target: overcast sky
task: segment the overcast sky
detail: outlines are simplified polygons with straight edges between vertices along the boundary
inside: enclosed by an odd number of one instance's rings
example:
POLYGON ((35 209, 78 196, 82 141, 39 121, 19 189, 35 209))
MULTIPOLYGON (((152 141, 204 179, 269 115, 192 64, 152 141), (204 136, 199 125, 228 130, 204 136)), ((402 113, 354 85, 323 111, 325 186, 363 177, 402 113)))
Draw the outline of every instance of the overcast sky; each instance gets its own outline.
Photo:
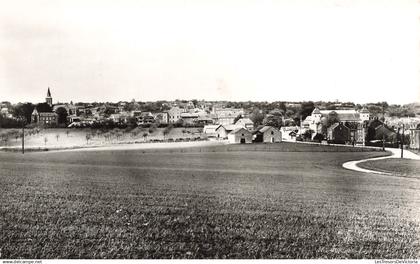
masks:
POLYGON ((398 104, 420 101, 419 39, 420 35, 419 8, 415 0, 290 0, 276 1, 172 0, 168 1, 84 0, 0 1, 0 100, 41 102, 50 86, 54 101, 114 101, 135 99, 139 101, 185 99, 274 101, 329 100, 353 101, 359 103, 385 101, 398 104))

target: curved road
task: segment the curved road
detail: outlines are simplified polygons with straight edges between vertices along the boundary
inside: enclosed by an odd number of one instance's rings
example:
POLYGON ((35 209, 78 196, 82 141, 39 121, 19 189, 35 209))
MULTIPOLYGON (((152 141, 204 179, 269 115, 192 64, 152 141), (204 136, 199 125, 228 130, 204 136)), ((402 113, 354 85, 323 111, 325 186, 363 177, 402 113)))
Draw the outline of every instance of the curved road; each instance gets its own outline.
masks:
MULTIPOLYGON (((375 158, 365 159, 354 161, 350 161, 343 164, 342 166, 346 169, 352 170, 360 172, 369 173, 388 175, 392 175, 389 173, 371 170, 366 169, 358 167, 357 164, 367 161, 379 160, 383 159, 396 158, 400 158, 401 149, 389 148, 388 148, 385 150, 391 152, 390 156, 379 157, 375 158)), ((404 158, 409 159, 411 159, 420 160, 420 156, 416 154, 415 154, 408 150, 404 150, 404 158)))

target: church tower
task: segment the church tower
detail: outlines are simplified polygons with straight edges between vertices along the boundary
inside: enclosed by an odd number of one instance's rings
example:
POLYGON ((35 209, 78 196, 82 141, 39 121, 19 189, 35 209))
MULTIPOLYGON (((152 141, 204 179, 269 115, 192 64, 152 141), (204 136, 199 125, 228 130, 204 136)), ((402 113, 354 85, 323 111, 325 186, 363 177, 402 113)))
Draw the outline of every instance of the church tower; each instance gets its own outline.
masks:
POLYGON ((53 103, 52 105, 52 99, 51 94, 49 86, 48 88, 46 100, 46 103, 52 107, 53 103))

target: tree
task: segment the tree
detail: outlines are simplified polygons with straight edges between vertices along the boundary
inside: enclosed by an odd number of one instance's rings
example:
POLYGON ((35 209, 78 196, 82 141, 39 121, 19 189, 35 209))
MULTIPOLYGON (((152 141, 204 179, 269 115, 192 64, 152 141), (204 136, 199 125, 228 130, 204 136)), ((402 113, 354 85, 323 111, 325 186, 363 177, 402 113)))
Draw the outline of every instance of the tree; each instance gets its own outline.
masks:
POLYGON ((45 103, 39 103, 36 107, 37 111, 40 112, 52 112, 52 108, 49 104, 45 103))
POLYGON ((324 141, 324 135, 322 134, 317 133, 314 137, 313 140, 315 140, 321 142, 323 139, 324 141))
POLYGON ((310 129, 309 129, 305 131, 302 136, 307 140, 310 140, 312 138, 312 134, 316 132, 310 129))
POLYGON ((130 129, 137 127, 137 119, 134 117, 129 117, 127 121, 127 124, 128 128, 132 128, 130 129))
POLYGON ((315 109, 315 106, 313 102, 311 101, 307 102, 305 102, 301 103, 301 109, 300 114, 302 118, 303 121, 306 117, 311 115, 313 110, 315 109))
POLYGON ((252 120, 253 122, 255 127, 256 127, 262 124, 264 119, 264 114, 257 108, 255 108, 250 115, 251 122, 252 120))
POLYGON ((66 109, 64 107, 60 107, 56 109, 56 112, 58 116, 58 120, 57 120, 59 124, 66 124, 67 122, 67 118, 68 114, 66 109))
POLYGON ((283 116, 281 111, 279 110, 273 110, 265 117, 263 121, 263 125, 270 126, 278 128, 281 128, 283 125, 283 116))
POLYGON ((87 144, 89 144, 89 140, 91 139, 91 135, 92 134, 88 133, 87 132, 86 137, 87 144))
POLYGON ((25 103, 23 104, 19 104, 14 107, 13 111, 13 115, 16 117, 21 118, 25 118, 27 124, 29 124, 31 121, 31 117, 32 113, 36 106, 31 103, 25 103))
POLYGON ((148 134, 146 131, 144 134, 143 132, 143 136, 142 134, 144 140, 145 142, 148 136, 148 134))
POLYGON ((334 124, 340 122, 340 120, 337 113, 338 112, 332 111, 328 114, 327 121, 327 127, 329 127, 334 124))

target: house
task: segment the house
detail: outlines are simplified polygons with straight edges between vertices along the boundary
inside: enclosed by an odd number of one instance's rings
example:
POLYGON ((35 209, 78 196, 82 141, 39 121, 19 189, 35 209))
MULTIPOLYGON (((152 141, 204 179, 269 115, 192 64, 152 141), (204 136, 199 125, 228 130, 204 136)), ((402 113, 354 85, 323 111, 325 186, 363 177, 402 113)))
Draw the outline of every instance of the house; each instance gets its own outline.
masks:
POLYGON ((216 132, 217 128, 221 125, 205 125, 203 129, 203 133, 209 137, 217 137, 217 130, 216 132))
POLYGON ((273 127, 269 126, 263 126, 256 130, 253 134, 254 134, 254 138, 253 142, 266 143, 272 143, 281 142, 282 139, 281 132, 277 129, 273 127))
POLYGON ((393 143, 397 142, 398 136, 397 138, 397 133, 396 133, 387 127, 383 124, 375 128, 375 138, 376 140, 380 140, 384 139, 386 143, 387 142, 391 142, 393 143))
POLYGON ((209 125, 213 124, 213 119, 209 117, 204 116, 200 116, 195 120, 196 124, 203 125, 209 125))
POLYGON ((420 127, 416 129, 410 129, 410 143, 409 147, 412 149, 416 149, 419 150, 420 148, 420 127))
POLYGON ((299 130, 297 126, 290 126, 286 127, 281 127, 280 130, 282 136, 282 140, 289 141, 295 141, 296 139, 297 133, 298 135, 299 130))
POLYGON ((179 120, 181 119, 181 113, 185 112, 184 111, 184 110, 178 107, 173 107, 169 110, 168 111, 169 119, 169 123, 175 123, 179 120))
POLYGON ((254 128, 254 124, 252 120, 248 118, 240 118, 235 124, 235 125, 243 127, 249 130, 255 129, 254 128))
POLYGON ((330 126, 327 131, 328 135, 328 139, 334 142, 334 143, 343 144, 347 142, 350 142, 351 138, 351 133, 349 128, 345 126, 342 122, 338 122, 340 123, 336 123, 330 126))
POLYGON ((191 125, 195 124, 196 120, 198 120, 199 117, 198 114, 192 113, 182 113, 181 112, 180 117, 183 122, 183 124, 191 125))
POLYGON ((213 113, 216 117, 216 124, 227 125, 229 125, 234 124, 234 120, 237 116, 241 115, 245 114, 244 113, 243 109, 229 108, 220 108, 214 107, 213 109, 213 113))
POLYGON ((8 118, 12 118, 13 116, 13 115, 9 113, 9 111, 7 107, 3 107, 2 109, 1 107, 0 114, 1 115, 4 117, 8 118))
POLYGON ((162 112, 160 113, 155 113, 154 116, 157 123, 164 124, 168 124, 169 120, 169 114, 166 112, 162 112))
POLYGON ((215 130, 217 134, 217 138, 221 139, 225 139, 227 138, 229 133, 238 128, 242 128, 240 126, 232 125, 218 125, 218 128, 215 130))
POLYGON ((154 115, 150 112, 143 112, 140 114, 141 115, 137 117, 138 125, 148 124, 152 124, 155 123, 155 119, 154 115))
POLYGON ((228 139, 229 143, 233 144, 240 143, 242 144, 247 143, 252 143, 252 133, 248 130, 242 127, 235 129, 228 134, 228 139))
POLYGON ((318 131, 320 127, 319 124, 321 124, 323 119, 327 118, 331 114, 336 114, 338 119, 343 123, 353 123, 362 124, 370 120, 370 114, 368 110, 364 108, 359 111, 353 109, 339 110, 320 110, 319 108, 315 108, 310 116, 307 116, 302 123, 303 128, 310 129, 317 133, 321 133, 321 131, 318 131))
POLYGON ((40 125, 49 125, 47 126, 57 125, 58 121, 58 116, 56 113, 50 112, 38 112, 35 108, 31 115, 31 122, 40 125))

